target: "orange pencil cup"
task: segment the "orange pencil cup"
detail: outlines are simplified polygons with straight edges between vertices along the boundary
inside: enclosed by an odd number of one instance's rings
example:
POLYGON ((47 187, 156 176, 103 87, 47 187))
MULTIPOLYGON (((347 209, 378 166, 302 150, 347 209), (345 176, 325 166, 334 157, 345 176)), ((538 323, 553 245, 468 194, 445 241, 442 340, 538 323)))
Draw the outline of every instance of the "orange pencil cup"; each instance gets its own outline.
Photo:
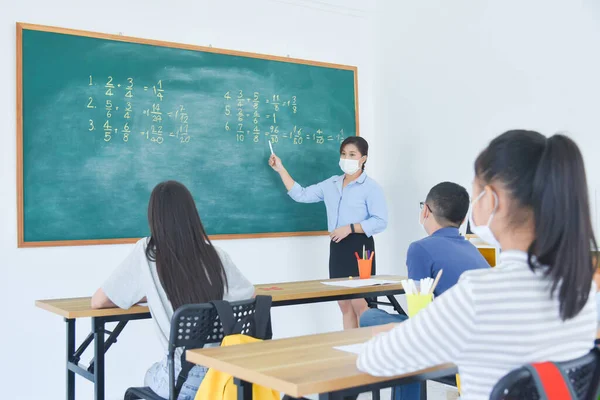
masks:
POLYGON ((358 261, 358 265, 359 275, 360 279, 368 279, 371 277, 372 267, 372 259, 360 259, 356 261, 358 261))

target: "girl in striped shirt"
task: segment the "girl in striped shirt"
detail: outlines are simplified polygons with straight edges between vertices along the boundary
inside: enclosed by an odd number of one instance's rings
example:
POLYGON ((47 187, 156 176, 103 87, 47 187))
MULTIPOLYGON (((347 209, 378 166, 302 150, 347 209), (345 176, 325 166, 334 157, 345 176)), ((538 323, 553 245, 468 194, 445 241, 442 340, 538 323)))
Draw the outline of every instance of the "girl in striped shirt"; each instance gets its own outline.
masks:
POLYGON ((586 178, 582 156, 576 144, 566 136, 557 135, 547 138, 537 132, 516 130, 504 133, 492 141, 475 161, 474 198, 469 215, 471 229, 483 240, 502 249, 498 265, 494 269, 466 271, 457 284, 416 316, 403 323, 374 328, 374 338, 367 343, 357 362, 359 370, 378 376, 394 376, 446 363, 453 363, 458 366, 461 379, 463 400, 488 399, 494 384, 508 372, 527 363, 545 361, 564 361, 583 356, 593 347, 596 334, 596 319, 595 286, 591 283, 594 272, 590 249, 597 249, 591 223, 586 178))

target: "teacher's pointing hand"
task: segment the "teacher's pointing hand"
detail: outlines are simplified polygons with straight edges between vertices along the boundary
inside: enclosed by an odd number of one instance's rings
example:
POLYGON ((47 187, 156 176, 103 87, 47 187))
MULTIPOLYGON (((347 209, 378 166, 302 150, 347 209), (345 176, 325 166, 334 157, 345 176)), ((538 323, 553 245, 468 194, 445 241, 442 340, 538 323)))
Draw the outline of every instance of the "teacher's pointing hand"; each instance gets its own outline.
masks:
POLYGON ((274 154, 272 154, 269 159, 269 164, 273 169, 274 170, 278 172, 282 171, 284 169, 282 164, 281 159, 274 154))

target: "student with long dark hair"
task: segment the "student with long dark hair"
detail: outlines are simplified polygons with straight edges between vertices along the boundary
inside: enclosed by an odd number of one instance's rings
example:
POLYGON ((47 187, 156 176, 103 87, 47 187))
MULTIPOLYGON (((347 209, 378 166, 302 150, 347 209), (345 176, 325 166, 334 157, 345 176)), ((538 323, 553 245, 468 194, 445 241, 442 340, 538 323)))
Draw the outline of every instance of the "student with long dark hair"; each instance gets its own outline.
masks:
POLYGON ((379 376, 397 375, 445 363, 453 363, 458 366, 462 385, 462 398, 466 400, 488 398, 495 383, 506 373, 526 363, 545 361, 563 361, 583 356, 593 347, 596 334, 596 306, 592 279, 594 272, 591 251, 596 245, 591 223, 584 163, 577 145, 565 135, 555 135, 548 138, 536 132, 517 130, 504 133, 492 141, 476 160, 470 223, 472 231, 489 244, 499 245, 503 249, 496 268, 464 272, 458 283, 416 316, 403 323, 374 329, 377 336, 367 343, 357 362, 360 370, 379 376))
MULTIPOLYGON (((364 170, 368 157, 368 143, 363 137, 352 136, 345 139, 341 144, 339 165, 344 174, 334 176, 324 181, 304 188, 295 181, 284 167, 280 158, 272 154, 268 163, 280 176, 290 197, 295 201, 303 203, 325 202, 330 239, 329 278, 345 278, 358 275, 358 264, 354 253, 362 254, 364 248, 371 251, 375 251, 374 235, 383 231, 387 225, 387 211, 385 199, 382 189, 364 170)), ((357 328, 359 318, 368 308, 365 299, 341 300, 338 303, 343 315, 343 329, 357 328)), ((376 255, 374 255, 372 265, 372 275, 376 273, 376 255)))
MULTIPOLYGON (((117 307, 127 309, 146 297, 166 357, 149 368, 144 382, 163 398, 169 398, 169 382, 166 358, 170 329, 170 323, 174 310, 185 304, 205 303, 214 300, 238 301, 251 298, 254 294, 254 287, 239 271, 227 253, 212 245, 203 227, 192 195, 183 184, 173 181, 167 181, 157 185, 152 192, 148 208, 148 218, 151 236, 138 241, 130 254, 112 274, 92 298, 92 308, 117 307)), ((189 373, 179 395, 178 400, 192 400, 206 372, 205 367, 195 366, 189 373)), ((180 354, 176 354, 176 377, 181 369, 180 354)))

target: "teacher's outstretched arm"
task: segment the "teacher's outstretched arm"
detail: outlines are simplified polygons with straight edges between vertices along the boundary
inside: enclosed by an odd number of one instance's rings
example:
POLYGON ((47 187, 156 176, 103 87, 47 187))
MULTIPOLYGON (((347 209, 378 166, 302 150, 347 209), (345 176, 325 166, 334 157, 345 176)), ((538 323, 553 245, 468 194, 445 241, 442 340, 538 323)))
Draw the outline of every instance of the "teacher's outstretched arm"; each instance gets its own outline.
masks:
POLYGON ((283 165, 281 159, 274 154, 272 154, 269 159, 269 165, 277 172, 278 172, 287 190, 290 197, 297 202, 306 203, 322 202, 324 198, 323 190, 320 184, 313 185, 305 188, 301 186, 296 182, 294 180, 283 165))

